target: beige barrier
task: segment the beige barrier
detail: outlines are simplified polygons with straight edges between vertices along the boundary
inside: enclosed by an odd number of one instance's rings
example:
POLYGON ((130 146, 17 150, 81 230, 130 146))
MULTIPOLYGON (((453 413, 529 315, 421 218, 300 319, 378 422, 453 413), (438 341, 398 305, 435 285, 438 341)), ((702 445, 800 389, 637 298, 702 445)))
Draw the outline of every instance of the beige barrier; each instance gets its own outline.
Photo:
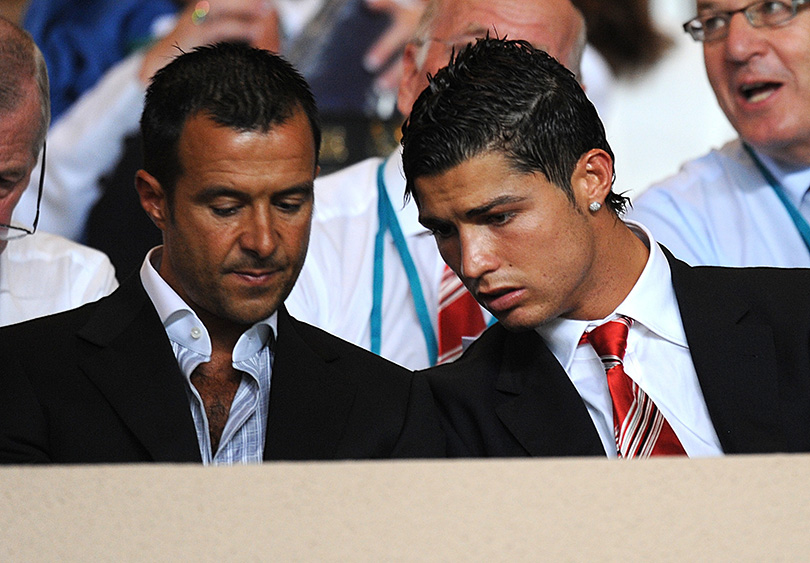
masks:
POLYGON ((508 460, 408 462, 281 463, 250 467, 214 468, 156 465, 0 469, 0 561, 498 561, 801 561, 810 559, 810 456, 760 456, 704 460, 661 460, 634 462, 599 460, 508 460))

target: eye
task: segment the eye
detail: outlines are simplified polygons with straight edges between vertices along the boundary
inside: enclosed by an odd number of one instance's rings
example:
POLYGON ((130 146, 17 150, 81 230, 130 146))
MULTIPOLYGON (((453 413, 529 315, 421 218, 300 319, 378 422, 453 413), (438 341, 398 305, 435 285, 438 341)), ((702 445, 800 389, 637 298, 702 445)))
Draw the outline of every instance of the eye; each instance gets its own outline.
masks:
POLYGON ((756 11, 762 16, 768 17, 769 16, 779 16, 791 10, 790 7, 781 2, 775 1, 771 1, 769 2, 764 2, 756 6, 756 11))
POLYGON ((701 20, 705 33, 713 33, 723 28, 727 25, 727 16, 723 14, 713 14, 702 17, 701 20))
POLYGON ((235 215, 244 206, 238 205, 234 206, 216 207, 211 208, 213 214, 219 217, 229 217, 235 215))
POLYGON ((515 212, 502 212, 500 213, 495 213, 487 216, 487 222, 488 224, 497 226, 506 224, 515 216, 515 212))
POLYGON ((298 212, 302 209, 305 204, 307 200, 303 198, 288 198, 283 200, 282 200, 275 203, 276 207, 284 213, 294 214, 298 212))
POLYGON ((454 231, 452 225, 447 224, 445 225, 432 225, 429 229, 434 238, 441 239, 445 239, 449 238, 453 235, 454 231))

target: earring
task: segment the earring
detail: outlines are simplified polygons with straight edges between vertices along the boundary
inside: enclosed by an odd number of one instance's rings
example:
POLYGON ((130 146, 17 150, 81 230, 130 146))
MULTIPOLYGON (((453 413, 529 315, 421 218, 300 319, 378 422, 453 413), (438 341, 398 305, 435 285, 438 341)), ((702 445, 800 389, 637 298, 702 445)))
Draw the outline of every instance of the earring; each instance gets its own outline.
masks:
POLYGON ((594 201, 590 203, 588 207, 590 211, 594 213, 600 210, 602 206, 602 204, 596 201, 594 201))

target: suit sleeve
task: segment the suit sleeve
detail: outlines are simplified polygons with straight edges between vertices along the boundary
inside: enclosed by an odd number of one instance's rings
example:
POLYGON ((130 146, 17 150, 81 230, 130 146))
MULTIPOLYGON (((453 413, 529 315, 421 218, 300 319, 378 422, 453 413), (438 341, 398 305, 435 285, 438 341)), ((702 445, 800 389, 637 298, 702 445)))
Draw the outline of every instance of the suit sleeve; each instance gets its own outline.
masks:
POLYGON ((412 377, 409 401, 403 426, 396 444, 391 454, 392 458, 430 458, 446 456, 446 439, 439 423, 438 414, 430 389, 423 374, 417 373, 412 377))
POLYGON ((25 373, 16 359, 5 357, 0 352, 0 416, 0 464, 18 464, 47 463, 51 461, 47 452, 48 434, 44 412, 25 373))

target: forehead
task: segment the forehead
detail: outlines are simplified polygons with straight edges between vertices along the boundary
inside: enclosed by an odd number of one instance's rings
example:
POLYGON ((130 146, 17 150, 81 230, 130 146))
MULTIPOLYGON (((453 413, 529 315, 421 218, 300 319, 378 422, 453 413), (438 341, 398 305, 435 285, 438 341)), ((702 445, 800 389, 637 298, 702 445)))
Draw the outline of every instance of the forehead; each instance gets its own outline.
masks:
MULTIPOLYGON (((718 11, 728 11, 746 7, 756 2, 752 0, 698 0, 696 4, 698 12, 707 11, 715 12, 718 11)), ((788 2, 791 0, 785 0, 788 2)))
POLYGON ((26 96, 20 104, 13 110, 0 112, 0 165, 4 167, 12 165, 18 165, 33 159, 37 134, 39 130, 41 114, 38 99, 34 96, 26 96))
POLYGON ((524 199, 547 187, 553 187, 541 173, 527 173, 516 170, 504 155, 497 152, 489 152, 471 158, 439 174, 415 178, 415 194, 421 218, 442 217, 456 215, 466 215, 496 202, 519 198, 524 199))
POLYGON ((494 2, 490 0, 449 0, 442 3, 442 8, 436 22, 435 35, 447 39, 457 36, 479 37, 488 31, 495 32, 501 37, 506 36, 512 39, 523 39, 529 41, 536 47, 551 51, 556 56, 561 46, 569 41, 576 35, 578 16, 570 0, 505 0, 494 2))
POLYGON ((314 139, 309 122, 304 112, 299 110, 283 123, 274 125, 267 131, 240 131, 217 123, 203 113, 190 116, 185 123, 178 142, 178 154, 182 171, 181 178, 186 176, 215 175, 221 180, 232 178, 236 181, 260 175, 271 181, 286 174, 306 172, 313 175, 316 166, 314 139))

